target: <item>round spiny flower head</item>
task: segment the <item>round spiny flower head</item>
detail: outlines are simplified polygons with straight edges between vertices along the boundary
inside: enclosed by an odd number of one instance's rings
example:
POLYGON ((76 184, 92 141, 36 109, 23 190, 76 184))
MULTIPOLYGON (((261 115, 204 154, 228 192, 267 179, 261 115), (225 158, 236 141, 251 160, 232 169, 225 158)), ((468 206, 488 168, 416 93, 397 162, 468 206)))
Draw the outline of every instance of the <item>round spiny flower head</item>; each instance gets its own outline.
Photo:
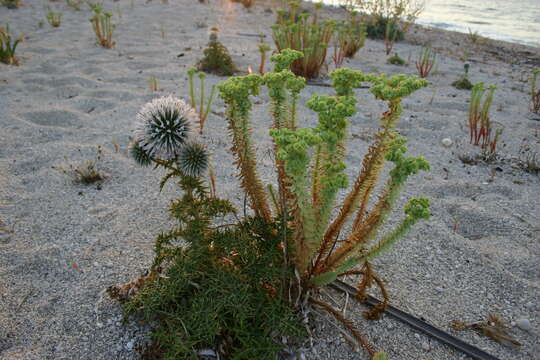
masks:
POLYGON ((200 176, 208 167, 209 157, 207 152, 203 145, 194 142, 190 142, 181 148, 177 160, 180 170, 189 176, 196 177, 200 176))
POLYGON ((191 126, 195 119, 196 115, 192 107, 182 100, 170 95, 156 99, 144 105, 137 115, 137 120, 138 124, 135 131, 135 136, 136 142, 140 148, 148 157, 169 160, 175 158, 178 154, 181 148, 186 142, 189 136, 191 126))

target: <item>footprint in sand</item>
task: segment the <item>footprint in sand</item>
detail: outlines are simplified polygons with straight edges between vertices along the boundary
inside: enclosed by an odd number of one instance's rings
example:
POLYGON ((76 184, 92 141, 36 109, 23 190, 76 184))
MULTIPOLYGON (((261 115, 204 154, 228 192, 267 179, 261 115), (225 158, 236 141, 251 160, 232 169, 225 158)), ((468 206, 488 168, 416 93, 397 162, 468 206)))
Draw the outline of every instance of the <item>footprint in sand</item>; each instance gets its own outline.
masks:
POLYGON ((107 101, 91 98, 78 98, 71 107, 79 111, 87 114, 91 114, 104 112, 112 109, 116 107, 115 104, 107 101))
POLYGON ((48 86, 54 88, 77 85, 86 88, 97 88, 97 83, 91 80, 82 77, 72 76, 66 76, 68 77, 51 78, 34 78, 22 80, 25 84, 36 84, 44 86, 48 86))
POLYGON ((52 110, 50 111, 43 111, 29 112, 22 114, 22 117, 28 121, 38 125, 46 126, 61 127, 81 127, 82 125, 81 120, 77 114, 73 112, 62 110, 52 110))

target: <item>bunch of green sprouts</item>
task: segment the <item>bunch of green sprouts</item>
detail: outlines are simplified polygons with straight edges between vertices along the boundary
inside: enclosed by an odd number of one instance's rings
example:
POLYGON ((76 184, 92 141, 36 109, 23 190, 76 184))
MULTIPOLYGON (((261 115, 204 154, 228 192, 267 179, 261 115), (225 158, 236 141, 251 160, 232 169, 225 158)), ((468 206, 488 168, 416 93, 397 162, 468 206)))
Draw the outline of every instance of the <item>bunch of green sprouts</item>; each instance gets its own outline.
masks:
MULTIPOLYGON (((307 302, 321 303, 312 296, 317 289, 346 274, 357 274, 365 276, 359 287, 360 294, 365 294, 366 288, 375 283, 386 293, 381 282, 374 273, 369 261, 382 253, 408 232, 417 221, 430 217, 429 202, 426 198, 411 199, 405 207, 405 217, 394 229, 382 235, 378 231, 393 208, 400 192, 409 176, 430 168, 424 157, 406 157, 405 140, 394 130, 402 110, 401 100, 426 85, 426 81, 413 76, 398 75, 392 76, 367 74, 343 68, 330 73, 336 96, 314 95, 305 105, 318 114, 319 122, 315 128, 300 128, 296 117, 298 97, 305 84, 305 79, 294 75, 288 68, 303 56, 300 52, 288 49, 270 58, 275 64, 274 72, 260 76, 255 74, 231 78, 219 85, 220 95, 227 105, 227 119, 232 140, 232 151, 235 155, 241 184, 256 218, 272 222, 278 219, 288 219, 291 232, 283 230, 282 246, 287 264, 293 264, 298 279, 289 279, 288 292, 292 306, 300 307, 307 302), (338 192, 348 188, 344 160, 349 118, 357 112, 354 89, 364 83, 371 84, 370 90, 376 99, 386 102, 388 109, 383 113, 375 143, 370 146, 361 168, 336 216, 332 217, 338 192), (273 122, 270 134, 274 142, 278 195, 273 191, 267 193, 258 172, 254 145, 251 136, 250 114, 252 107, 251 96, 259 94, 262 85, 266 86, 272 102, 271 111, 273 122), (378 199, 370 206, 371 197, 386 161, 394 164, 378 199)), ((366 315, 375 318, 386 305, 386 295, 384 302, 366 315)))
POLYGON ((0 62, 10 65, 19 65, 19 60, 15 56, 15 52, 18 45, 22 40, 24 36, 20 36, 17 40, 13 40, 8 24, 4 27, 0 26, 0 62))
POLYGON ((210 96, 205 100, 205 82, 206 74, 203 72, 197 72, 197 68, 192 68, 187 71, 188 75, 189 85, 190 103, 193 109, 195 109, 198 115, 199 125, 199 133, 202 134, 205 122, 208 115, 211 110, 211 108, 215 94, 216 85, 213 85, 210 92, 210 96), (198 103, 195 94, 194 78, 196 74, 199 79, 199 86, 200 92, 198 103))
POLYGON ((295 75, 304 77, 308 79, 317 77, 326 60, 327 50, 335 30, 336 24, 334 20, 327 20, 320 24, 318 13, 323 4, 318 3, 315 7, 315 13, 312 17, 309 13, 302 13, 298 14, 299 4, 295 2, 289 2, 289 11, 278 9, 276 23, 272 27, 272 34, 276 47, 280 51, 287 49, 291 49, 299 51, 304 54, 304 57, 298 59, 291 64, 291 70, 295 75))
POLYGON ((434 50, 429 46, 423 46, 420 51, 418 58, 416 61, 416 67, 421 78, 425 78, 428 77, 434 66, 436 62, 436 54, 434 50))
POLYGON ((111 23, 112 13, 103 12, 103 8, 99 6, 95 6, 91 8, 94 12, 94 16, 90 20, 97 39, 98 44, 105 48, 111 48, 115 45, 115 41, 112 40, 114 29, 117 26, 111 23))
POLYGON ((49 6, 48 10, 47 15, 46 17, 49 24, 50 25, 53 27, 58 27, 61 25, 62 17, 62 13, 58 12, 54 12, 49 6))
POLYGON ((490 108, 496 87, 493 85, 485 88, 483 83, 481 82, 474 85, 471 91, 471 97, 469 111, 469 119, 468 121, 470 133, 470 143, 476 146, 480 146, 484 154, 489 157, 495 154, 498 140, 502 132, 502 128, 493 129, 492 122, 489 115, 490 108))
POLYGON ((366 37, 365 25, 361 23, 357 12, 351 11, 349 14, 349 22, 342 22, 337 25, 334 41, 335 39, 333 59, 337 69, 340 66, 345 58, 353 58, 359 50, 364 46, 366 37))
POLYGON ((538 74, 540 74, 540 69, 536 69, 532 71, 531 82, 531 111, 537 114, 540 114, 540 88, 537 88, 537 82, 538 74))

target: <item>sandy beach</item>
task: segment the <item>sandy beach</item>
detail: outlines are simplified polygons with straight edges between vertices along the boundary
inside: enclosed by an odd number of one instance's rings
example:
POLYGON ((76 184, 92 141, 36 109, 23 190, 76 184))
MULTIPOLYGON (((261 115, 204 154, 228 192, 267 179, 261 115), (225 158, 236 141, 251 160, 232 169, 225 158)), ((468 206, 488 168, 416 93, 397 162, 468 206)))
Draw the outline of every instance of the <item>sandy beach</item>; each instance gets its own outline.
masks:
MULTIPOLYGON (((256 2, 251 9, 223 0, 214 0, 206 4, 185 0, 154 1, 138 0, 105 1, 105 8, 113 14, 115 48, 105 49, 96 44, 87 5, 76 11, 61 2, 25 0, 22 7, 12 10, 0 6, 0 24, 9 23, 12 34, 26 36, 17 50, 21 66, 0 65, 0 289, 0 360, 55 359, 139 359, 138 349, 149 329, 134 323, 122 323, 122 308, 105 294, 106 287, 140 277, 152 262, 154 236, 173 225, 167 214, 168 202, 178 196, 178 190, 171 182, 160 194, 158 185, 163 173, 138 166, 127 153, 136 113, 149 100, 169 94, 188 99, 187 70, 197 63, 208 40, 209 28, 218 27, 220 41, 228 48, 240 74, 259 66, 258 33, 274 49, 270 27, 275 19, 271 3, 256 2), (98 145, 104 149, 97 167, 108 176, 100 185, 73 184, 72 179, 57 169, 95 159, 98 145), (47 6, 63 13, 61 27, 53 28, 46 21, 47 6), (156 77, 159 91, 149 90, 148 78, 156 77)), ((368 40, 354 59, 347 59, 342 66, 370 73, 417 74, 414 63, 422 44, 429 41, 437 52, 437 66, 428 79, 431 85, 406 98, 398 129, 408 140, 409 154, 426 156, 433 170, 415 176, 404 189, 398 210, 409 197, 430 197, 433 217, 418 225, 390 251, 374 261, 375 268, 385 281, 392 304, 504 360, 534 360, 540 351, 540 175, 525 171, 522 165, 524 145, 540 155, 540 117, 530 113, 529 78, 533 68, 540 68, 540 48, 484 39, 472 45, 466 35, 413 25, 406 41, 397 43, 394 50, 409 63, 405 67, 387 64, 383 41, 368 40), (479 153, 479 148, 470 145, 467 121, 470 93, 449 85, 463 74, 463 58, 470 64, 469 80, 497 86, 491 110, 491 119, 504 127, 495 161, 466 164, 461 160, 479 153), (512 336, 523 345, 516 347, 498 343, 473 331, 457 332, 450 327, 452 320, 472 322, 485 320, 488 314, 496 314, 509 324, 512 336), (451 139, 451 146, 443 146, 442 139, 451 139)), ((386 351, 392 360, 438 360, 467 359, 464 355, 421 334, 386 316, 377 322, 362 319, 363 306, 351 302, 347 315, 376 348, 386 351)), ((243 200, 231 153, 222 99, 216 99, 201 139, 211 152, 218 183, 218 194, 241 207, 243 200)), ((347 174, 354 177, 377 128, 382 107, 366 89, 359 89, 358 113, 351 119, 347 174)), ((368 360, 366 352, 355 352, 330 323, 320 320, 314 333, 313 346, 299 349, 306 359, 368 360)), ((256 99, 253 120, 261 176, 267 184, 275 181, 269 133, 269 97, 264 93, 256 99)), ((307 85, 299 101, 303 105, 313 93, 332 94, 332 88, 307 85)), ((300 126, 315 126, 315 114, 302 106, 299 110, 300 126)), ((339 18, 346 14, 340 8, 324 7, 321 16, 339 18)), ((227 78, 208 74, 207 84, 218 84, 227 78)), ((344 295, 329 292, 341 304, 344 295)))

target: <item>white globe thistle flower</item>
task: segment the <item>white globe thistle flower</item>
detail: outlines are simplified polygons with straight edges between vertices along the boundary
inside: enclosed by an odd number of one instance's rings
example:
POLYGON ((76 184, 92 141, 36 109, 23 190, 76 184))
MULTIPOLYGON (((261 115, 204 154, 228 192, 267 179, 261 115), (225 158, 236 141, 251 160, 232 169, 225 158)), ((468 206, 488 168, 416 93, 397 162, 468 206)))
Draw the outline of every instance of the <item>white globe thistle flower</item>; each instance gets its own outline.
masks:
POLYGON ((189 136, 192 125, 195 121, 196 115, 192 107, 182 100, 171 95, 155 99, 143 106, 136 117, 137 125, 134 132, 135 138, 135 145, 150 158, 159 158, 165 160, 169 160, 175 158, 179 152, 181 147, 185 144, 189 136))

